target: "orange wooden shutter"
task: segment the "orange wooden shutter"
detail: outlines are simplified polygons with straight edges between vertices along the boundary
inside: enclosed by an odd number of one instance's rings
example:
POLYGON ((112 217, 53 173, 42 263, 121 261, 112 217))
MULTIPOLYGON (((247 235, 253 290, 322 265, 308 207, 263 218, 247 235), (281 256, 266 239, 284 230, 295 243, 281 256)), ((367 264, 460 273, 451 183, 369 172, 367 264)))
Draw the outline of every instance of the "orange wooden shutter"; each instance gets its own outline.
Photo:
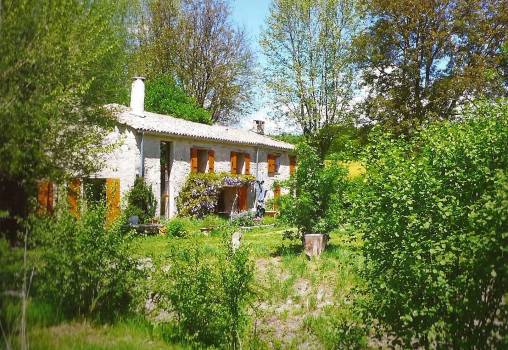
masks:
POLYGON ((243 186, 239 188, 238 189, 238 207, 239 211, 246 211, 247 209, 247 204, 248 188, 247 186, 243 186))
POLYGON ((37 211, 39 214, 52 213, 53 211, 53 182, 43 180, 38 182, 38 204, 37 211))
POLYGON ((279 201, 281 194, 281 188, 280 186, 276 186, 274 189, 274 210, 278 210, 279 205, 279 201))
POLYGON ((273 155, 269 154, 268 157, 268 174, 270 175, 274 175, 275 171, 275 157, 273 155))
POLYGON ((107 178, 106 181, 106 197, 107 209, 106 224, 108 225, 114 222, 116 218, 120 215, 120 180, 117 178, 107 178))
POLYGON ((214 164, 215 154, 214 150, 209 150, 208 153, 208 163, 209 173, 214 173, 214 164))
POLYGON ((231 173, 233 174, 237 174, 237 153, 235 152, 231 152, 231 173))
POLYGON ((250 175, 250 164, 251 158, 250 160, 250 155, 249 153, 245 153, 244 155, 245 163, 245 175, 250 175))
POLYGON ((198 150, 194 148, 191 148, 191 172, 196 173, 198 172, 198 150))
POLYGON ((296 167, 296 156, 291 156, 289 157, 290 165, 289 163, 290 171, 290 175, 293 175, 295 173, 296 167))
POLYGON ((81 188, 81 183, 80 179, 76 178, 74 178, 69 182, 68 187, 67 196, 69 207, 71 214, 77 218, 78 218, 80 214, 79 211, 78 200, 80 196, 81 188))

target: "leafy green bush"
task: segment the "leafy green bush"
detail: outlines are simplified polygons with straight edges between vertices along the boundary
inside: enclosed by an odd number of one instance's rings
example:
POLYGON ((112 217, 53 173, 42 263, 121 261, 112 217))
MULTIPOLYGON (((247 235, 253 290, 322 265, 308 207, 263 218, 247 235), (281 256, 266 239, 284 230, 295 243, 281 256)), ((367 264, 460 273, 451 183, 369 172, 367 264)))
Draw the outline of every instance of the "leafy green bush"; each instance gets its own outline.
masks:
POLYGON ((188 120, 205 124, 212 124, 212 120, 211 113, 204 108, 198 106, 193 98, 186 95, 184 91, 177 85, 171 77, 166 75, 153 79, 148 80, 146 86, 145 105, 147 110, 158 113, 166 114, 188 120))
POLYGON ((222 244, 220 251, 212 257, 206 254, 204 249, 196 244, 179 249, 175 248, 171 253, 172 268, 163 274, 160 280, 165 282, 160 286, 159 294, 168 300, 168 307, 176 313, 179 328, 189 341, 196 341, 205 345, 238 348, 239 340, 247 320, 247 316, 245 312, 246 303, 252 294, 251 287, 253 279, 253 265, 249 258, 248 250, 242 247, 234 252, 228 240, 222 244))
POLYGON ((367 176, 364 190, 358 195, 354 217, 364 233, 366 266, 365 274, 373 300, 368 309, 372 317, 380 322, 381 329, 393 336, 394 342, 406 347, 439 348, 497 348, 501 339, 508 339, 508 306, 506 299, 508 280, 507 250, 508 244, 508 104, 481 104, 477 109, 466 114, 461 121, 431 124, 409 141, 382 135, 367 149, 367 176))
POLYGON ((14 333, 15 329, 19 326, 20 304, 20 298, 16 295, 8 295, 8 293, 20 293, 22 289, 23 271, 24 273, 23 262, 23 249, 19 248, 11 248, 8 241, 4 238, 0 238, 0 293, 2 294, 0 297, 0 323, 3 327, 3 331, 7 334, 14 333))
POLYGON ((330 162, 325 165, 314 148, 305 143, 301 143, 297 148, 298 160, 298 166, 295 175, 288 182, 291 195, 281 196, 281 216, 282 220, 298 227, 299 231, 304 234, 313 233, 322 233, 327 234, 337 226, 340 219, 340 213, 336 210, 341 203, 340 199, 347 188, 346 171, 338 162, 330 162))
POLYGON ((127 310, 130 298, 129 288, 131 284, 130 280, 133 276, 133 263, 129 256, 130 236, 125 236, 121 233, 119 221, 106 228, 106 216, 104 207, 94 207, 83 212, 81 218, 77 220, 66 210, 59 210, 52 218, 34 218, 32 222, 33 234, 41 243, 41 270, 35 279, 38 295, 50 303, 67 316, 96 316, 102 319, 109 319, 127 310))
POLYGON ((176 218, 167 222, 166 227, 166 231, 168 235, 172 237, 183 238, 188 237, 190 233, 188 228, 188 224, 186 220, 180 218, 176 218))
POLYGON ((138 216, 140 223, 147 223, 154 218, 156 209, 156 201, 151 187, 146 183, 142 177, 136 177, 133 187, 129 191, 127 195, 127 207, 124 214, 127 219, 132 216, 138 216))

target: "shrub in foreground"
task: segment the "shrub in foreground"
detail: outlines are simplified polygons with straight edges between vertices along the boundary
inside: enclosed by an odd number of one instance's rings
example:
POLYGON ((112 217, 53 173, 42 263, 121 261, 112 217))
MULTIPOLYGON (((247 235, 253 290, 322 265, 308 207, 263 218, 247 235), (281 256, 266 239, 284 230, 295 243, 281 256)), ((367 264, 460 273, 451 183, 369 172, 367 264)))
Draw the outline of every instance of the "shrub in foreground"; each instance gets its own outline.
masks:
POLYGON ((127 195, 127 207, 123 216, 127 219, 132 216, 138 216, 140 223, 148 223, 155 216, 156 206, 156 201, 151 187, 146 183, 142 177, 136 177, 133 187, 129 191, 127 195))
POLYGON ((292 195, 286 195, 281 197, 281 219, 286 222, 297 227, 302 234, 315 233, 329 234, 337 226, 340 219, 336 209, 347 187, 347 182, 346 178, 347 172, 338 162, 333 161, 325 163, 319 157, 316 149, 305 143, 300 143, 297 148, 298 166, 295 175, 287 184, 292 195))
POLYGON ((188 220, 180 218, 175 218, 168 221, 165 226, 167 235, 171 237, 182 238, 188 237, 190 233, 189 230, 189 224, 188 220))
POLYGON ((368 290, 372 293, 371 316, 380 321, 381 331, 389 333, 402 347, 445 348, 499 348, 501 339, 508 339, 507 328, 508 305, 505 300, 508 286, 508 147, 508 105, 484 105, 458 122, 444 122, 431 125, 410 141, 380 136, 368 150, 366 186, 357 203, 355 217, 364 234, 368 290))
POLYGON ((133 263, 129 256, 129 244, 130 236, 122 234, 119 220, 110 227, 106 227, 106 216, 104 207, 95 207, 83 212, 81 218, 76 219, 65 210, 58 211, 54 217, 34 219, 32 223, 33 234, 41 245, 41 269, 35 280, 38 294, 67 316, 90 316, 105 319, 109 319, 127 310, 130 299, 129 287, 133 272, 133 263))
POLYGON ((246 303, 252 295, 251 286, 253 279, 253 266, 247 249, 242 247, 234 252, 228 240, 221 245, 219 253, 212 257, 196 244, 172 251, 171 256, 171 268, 159 279, 161 283, 159 293, 168 303, 167 307, 175 312, 180 330, 189 341, 198 342, 202 344, 223 347, 238 348, 241 335, 247 320, 245 311, 246 303))

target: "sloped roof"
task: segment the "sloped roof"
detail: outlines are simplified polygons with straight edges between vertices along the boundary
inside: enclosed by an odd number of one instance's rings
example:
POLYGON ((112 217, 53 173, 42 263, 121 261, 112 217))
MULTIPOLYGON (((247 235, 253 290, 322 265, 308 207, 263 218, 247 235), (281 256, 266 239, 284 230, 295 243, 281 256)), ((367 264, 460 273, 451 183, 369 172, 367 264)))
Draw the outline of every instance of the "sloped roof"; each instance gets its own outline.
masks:
POLYGON ((143 113, 144 117, 133 114, 129 108, 125 106, 114 104, 106 106, 114 111, 120 123, 131 127, 139 131, 143 131, 152 133, 212 141, 246 145, 261 146, 284 150, 290 150, 294 149, 294 145, 284 142, 275 140, 267 136, 256 133, 252 131, 225 126, 215 125, 207 125, 156 113, 148 112, 143 113))

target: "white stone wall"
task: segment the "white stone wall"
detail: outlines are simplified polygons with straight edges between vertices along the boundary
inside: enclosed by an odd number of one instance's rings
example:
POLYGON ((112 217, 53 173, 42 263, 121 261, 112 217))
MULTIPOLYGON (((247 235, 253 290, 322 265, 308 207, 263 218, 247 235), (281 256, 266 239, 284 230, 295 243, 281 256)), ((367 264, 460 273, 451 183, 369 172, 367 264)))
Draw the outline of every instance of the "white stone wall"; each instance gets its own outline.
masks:
MULTIPOLYGON (((265 181, 264 186, 268 190, 267 199, 273 197, 272 185, 273 181, 287 179, 289 175, 289 157, 287 152, 278 151, 260 147, 258 153, 259 163, 256 163, 256 147, 227 144, 215 142, 205 142, 184 138, 177 138, 146 134, 144 136, 144 173, 146 181, 150 184, 157 200, 158 206, 156 214, 160 213, 161 186, 160 165, 160 141, 171 142, 171 152, 172 164, 170 177, 169 210, 171 217, 177 214, 176 199, 190 172, 190 148, 211 149, 215 151, 215 172, 231 172, 230 158, 232 150, 239 153, 249 153, 251 159, 250 174, 265 181), (280 154, 281 158, 279 173, 274 176, 268 176, 267 154, 280 154)), ((112 177, 120 179, 120 184, 122 199, 133 184, 136 175, 140 174, 140 160, 141 134, 128 127, 118 127, 106 138, 110 141, 116 140, 120 142, 119 147, 106 157, 106 167, 94 176, 105 178, 112 177)), ((254 188, 249 194, 249 208, 253 208, 255 197, 254 188)))
POLYGON ((115 149, 110 153, 103 156, 105 166, 101 171, 91 176, 101 178, 120 178, 120 186, 121 198, 124 198, 124 196, 134 183, 135 178, 135 174, 139 172, 140 166, 139 159, 140 161, 139 143, 135 131, 125 126, 117 126, 104 140, 109 144, 116 144, 115 149))

